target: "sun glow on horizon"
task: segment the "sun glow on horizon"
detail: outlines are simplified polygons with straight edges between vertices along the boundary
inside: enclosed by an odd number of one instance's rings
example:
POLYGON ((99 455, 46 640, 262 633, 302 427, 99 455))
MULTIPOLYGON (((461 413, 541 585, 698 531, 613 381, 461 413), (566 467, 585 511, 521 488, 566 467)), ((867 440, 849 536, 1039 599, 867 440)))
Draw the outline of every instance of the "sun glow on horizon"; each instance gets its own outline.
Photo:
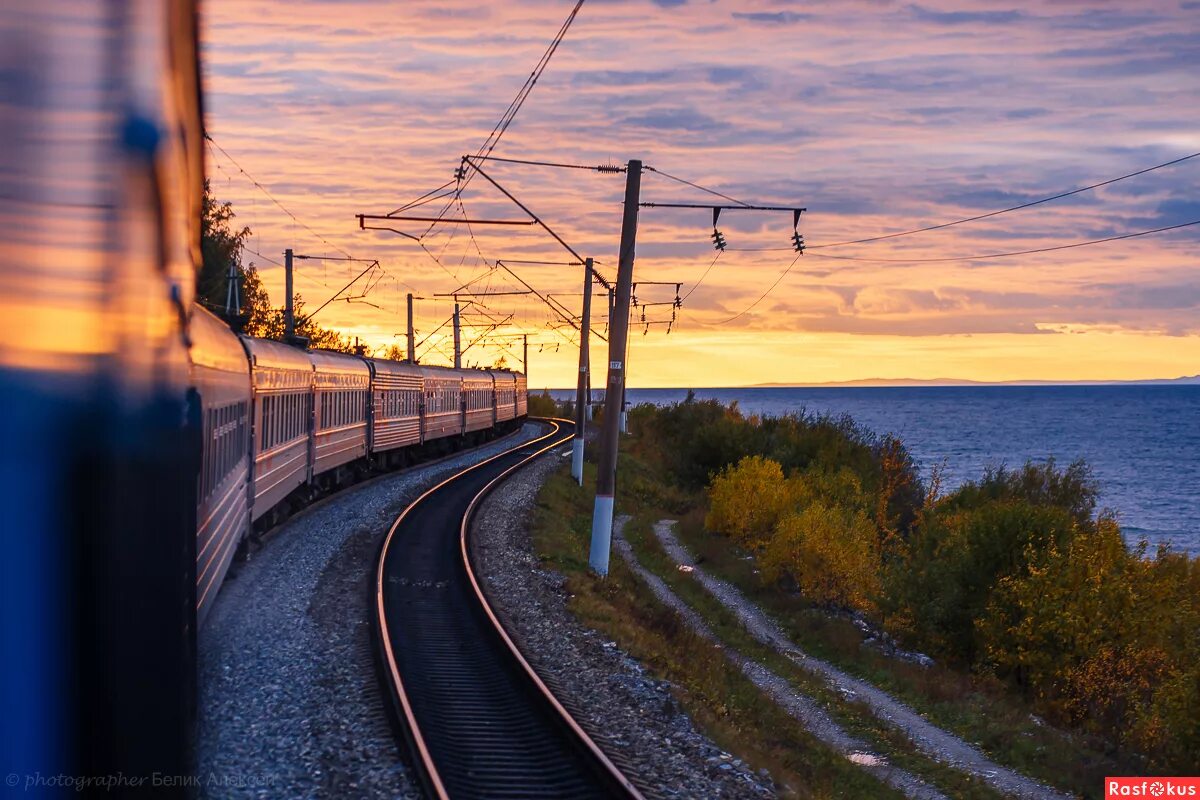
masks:
MULTIPOLYGON (((868 379, 1111 380, 1175 377, 1200 372, 1200 290, 1195 245, 1200 227, 1093 247, 1020 257, 947 263, 904 263, 824 258, 930 259, 1048 247, 1200 219, 1193 189, 1200 159, 1029 210, 926 234, 824 251, 813 245, 923 226, 1001 208, 1148 166, 1200 149, 1190 109, 1200 105, 1188 47, 1200 34, 1198 15, 1164 6, 1130 15, 1043 0, 1010 8, 994 1, 939 8, 850 2, 791 15, 769 4, 621 2, 586 6, 496 154, 582 163, 621 163, 631 157, 745 200, 808 206, 800 226, 811 249, 748 314, 719 325, 752 305, 792 261, 790 215, 727 214, 719 222, 731 248, 714 263, 707 211, 647 209, 641 213, 636 280, 682 282, 684 294, 709 270, 671 329, 631 327, 630 384, 637 386, 719 386, 868 379)), ((380 258, 390 274, 364 303, 334 302, 320 320, 379 349, 403 342, 404 294, 416 290, 418 340, 428 335, 426 360, 443 363, 450 298, 433 298, 476 277, 478 291, 514 291, 516 282, 483 263, 498 258, 569 260, 553 240, 536 230, 440 225, 424 242, 441 266, 402 236, 358 230, 354 213, 384 213, 450 179, 459 157, 482 142, 566 11, 558 4, 536 1, 487 6, 414 1, 396 9, 371 3, 304 2, 281 16, 267 0, 217 0, 206 7, 205 43, 208 126, 215 139, 307 225, 354 255, 380 258)), ((615 273, 623 176, 495 164, 490 173, 610 276, 615 273)), ((498 296, 468 315, 467 343, 495 320, 514 315, 498 332, 531 331, 531 386, 567 386, 575 379, 577 351, 552 311, 530 297, 498 296)), ((334 253, 260 194, 221 154, 209 152, 214 192, 254 231, 251 247, 276 261, 285 247, 316 255, 334 253)), ((296 288, 313 308, 352 278, 345 265, 307 261, 297 271, 296 288)), ((578 268, 529 265, 520 274, 539 289, 575 309, 582 276, 578 268)), ((477 177, 462 199, 471 217, 519 218, 519 209, 477 177)), ((643 179, 643 200, 703 202, 713 198, 649 172, 643 179)), ((520 343, 484 341, 466 353, 465 362, 520 364, 520 343)), ((249 252, 275 302, 282 298, 282 270, 249 252)), ((646 287, 644 301, 669 300, 672 287, 646 287)), ((593 341, 592 364, 607 361, 603 342, 593 341)), ((650 321, 666 321, 669 308, 647 310, 650 321)))

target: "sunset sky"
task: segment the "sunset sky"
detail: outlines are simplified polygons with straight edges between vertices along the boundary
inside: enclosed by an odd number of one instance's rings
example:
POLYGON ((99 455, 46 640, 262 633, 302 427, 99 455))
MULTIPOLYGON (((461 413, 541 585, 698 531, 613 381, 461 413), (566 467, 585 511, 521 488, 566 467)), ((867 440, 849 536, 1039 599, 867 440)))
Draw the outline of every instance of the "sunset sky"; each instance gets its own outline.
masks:
MULTIPOLYGON (((794 260, 789 248, 792 215, 726 212, 719 222, 731 248, 714 263, 709 212, 647 209, 641 213, 635 280, 682 282, 684 295, 713 264, 672 327, 631 328, 631 386, 717 386, 871 378, 1130 379, 1200 374, 1200 226, 1101 245, 1012 258, 934 263, 897 263, 870 259, 932 259, 1040 248, 1200 220, 1200 158, 1053 203, 949 229, 848 247, 816 249, 817 245, 931 225, 1033 200, 1200 151, 1200 2, 733 2, 588 0, 543 77, 494 154, 587 164, 622 163, 631 158, 752 203, 807 206, 799 228, 812 247, 764 300, 744 314, 794 260)), ((419 340, 451 314, 451 300, 432 297, 487 273, 494 258, 570 260, 564 250, 538 229, 473 227, 444 225, 424 241, 441 266, 411 241, 390 233, 358 231, 355 213, 385 213, 452 179, 460 155, 477 150, 566 17, 572 2, 351 2, 212 0, 204 4, 206 119, 212 138, 304 224, 292 221, 214 148, 207 166, 215 191, 254 232, 250 247, 277 262, 288 245, 305 254, 379 258, 388 274, 361 302, 332 304, 316 319, 380 347, 402 342, 404 293, 416 291, 419 340)), ((611 277, 615 275, 624 175, 494 164, 489 172, 611 277)), ((494 297, 487 306, 531 336, 531 386, 571 386, 578 351, 547 326, 553 313, 530 297, 494 297)), ((313 309, 355 274, 345 262, 299 261, 296 288, 313 309)), ((519 271, 534 286, 577 308, 583 273, 576 267, 526 266, 519 271)), ((462 197, 471 217, 520 219, 519 210, 477 177, 462 197)), ((715 199, 651 173, 643 178, 644 201, 705 202, 715 199)), ((283 270, 250 252, 276 304, 282 302, 283 270)), ((464 360, 492 364, 505 351, 476 345, 464 360)), ((504 292, 516 284, 497 271, 474 286, 504 292)), ((644 287, 639 299, 667 302, 674 287, 644 287)), ((593 363, 606 362, 605 345, 593 341, 593 363)), ((647 310, 647 319, 669 319, 668 306, 647 310)), ((425 360, 446 364, 445 347, 425 360)))

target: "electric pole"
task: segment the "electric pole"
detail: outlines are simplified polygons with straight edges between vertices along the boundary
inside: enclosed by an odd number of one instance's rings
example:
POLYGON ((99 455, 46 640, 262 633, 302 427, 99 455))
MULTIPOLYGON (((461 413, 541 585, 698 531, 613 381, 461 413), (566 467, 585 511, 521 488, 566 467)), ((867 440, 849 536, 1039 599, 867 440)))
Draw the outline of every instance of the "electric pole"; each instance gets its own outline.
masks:
POLYGON ((589 383, 589 345, 591 294, 593 259, 587 258, 584 265, 584 280, 580 332, 579 367, 577 379, 577 389, 575 414, 576 428, 573 440, 572 457, 572 474, 582 487, 583 480, 584 436, 587 417, 586 410, 588 402, 587 395, 589 383))
POLYGON ((460 322, 460 308, 458 303, 455 303, 453 317, 453 345, 454 343, 453 363, 455 369, 461 369, 461 345, 460 322))
POLYGON ((227 277, 227 295, 225 309, 225 313, 227 317, 233 317, 241 314, 240 295, 239 287, 240 279, 240 275, 236 264, 231 260, 227 277))
POLYGON ((413 304, 414 298, 412 293, 407 293, 407 360, 411 363, 416 363, 415 352, 415 334, 413 320, 413 304))
POLYGON ((617 460, 620 432, 620 416, 623 411, 625 372, 625 353, 627 348, 629 313, 635 252, 642 166, 641 160, 633 159, 628 162, 617 277, 613 310, 610 314, 608 379, 605 397, 605 412, 600 440, 601 449, 598 469, 589 561, 591 568, 602 577, 608 573, 613 521, 617 460))
POLYGON ((285 332, 284 341, 290 343, 295 334, 294 306, 293 295, 293 250, 289 248, 284 252, 285 258, 285 332))
POLYGON ((529 385, 528 379, 529 375, 528 366, 528 335, 523 333, 523 372, 526 378, 527 384, 527 390, 529 385))

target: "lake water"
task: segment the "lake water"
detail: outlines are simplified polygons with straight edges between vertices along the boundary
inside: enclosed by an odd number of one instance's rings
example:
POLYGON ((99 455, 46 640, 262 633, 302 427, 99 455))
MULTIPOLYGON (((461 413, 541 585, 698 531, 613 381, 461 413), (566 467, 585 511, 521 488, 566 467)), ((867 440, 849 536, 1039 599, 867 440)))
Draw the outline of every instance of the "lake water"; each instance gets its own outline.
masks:
MULTIPOLYGON (((933 466, 944 462, 944 490, 981 476, 987 464, 1016 466, 1053 456, 1063 465, 1081 457, 1090 464, 1101 489, 1101 505, 1115 510, 1129 542, 1145 537, 1153 547, 1163 542, 1200 557, 1200 386, 1105 386, 696 389, 697 398, 737 401, 743 412, 769 416, 801 411, 849 415, 873 431, 898 435, 917 459, 926 477, 933 466)), ((685 399, 687 390, 630 389, 630 402, 665 404, 685 399)), ((573 397, 573 392, 551 392, 559 398, 573 397)))

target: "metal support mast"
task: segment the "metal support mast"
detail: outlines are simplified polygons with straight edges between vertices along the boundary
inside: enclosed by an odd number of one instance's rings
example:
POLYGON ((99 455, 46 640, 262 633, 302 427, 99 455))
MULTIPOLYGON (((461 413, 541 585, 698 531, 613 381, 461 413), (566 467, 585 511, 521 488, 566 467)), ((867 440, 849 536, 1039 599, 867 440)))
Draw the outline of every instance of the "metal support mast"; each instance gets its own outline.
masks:
POLYGON ((413 307, 414 297, 412 293, 407 293, 407 360, 411 363, 416 363, 415 352, 415 337, 413 307))
POLYGON ((453 358, 453 364, 455 369, 461 369, 461 332, 460 307, 458 303, 455 303, 453 317, 453 343, 454 347, 453 358))
POLYGON ((620 422, 623 406, 625 375, 625 353, 627 348, 629 313, 636 242, 642 161, 634 159, 628 162, 614 308, 610 316, 608 377, 605 398, 605 412, 602 431, 599 441, 601 447, 597 479, 589 563, 592 569, 601 576, 607 576, 611 546, 620 422))
POLYGON ((579 368, 578 372, 575 416, 576 426, 572 449, 572 475, 582 487, 583 480, 584 438, 587 414, 590 361, 589 344, 592 276, 593 262, 592 258, 586 258, 584 268, 584 279, 580 331, 579 368))
POLYGON ((529 386, 528 377, 529 377, 528 364, 528 335, 523 333, 523 360, 522 369, 526 379, 527 387, 529 386))
POLYGON ((290 342, 295 334, 294 306, 293 293, 293 250, 289 247, 285 252, 285 341, 290 342))

